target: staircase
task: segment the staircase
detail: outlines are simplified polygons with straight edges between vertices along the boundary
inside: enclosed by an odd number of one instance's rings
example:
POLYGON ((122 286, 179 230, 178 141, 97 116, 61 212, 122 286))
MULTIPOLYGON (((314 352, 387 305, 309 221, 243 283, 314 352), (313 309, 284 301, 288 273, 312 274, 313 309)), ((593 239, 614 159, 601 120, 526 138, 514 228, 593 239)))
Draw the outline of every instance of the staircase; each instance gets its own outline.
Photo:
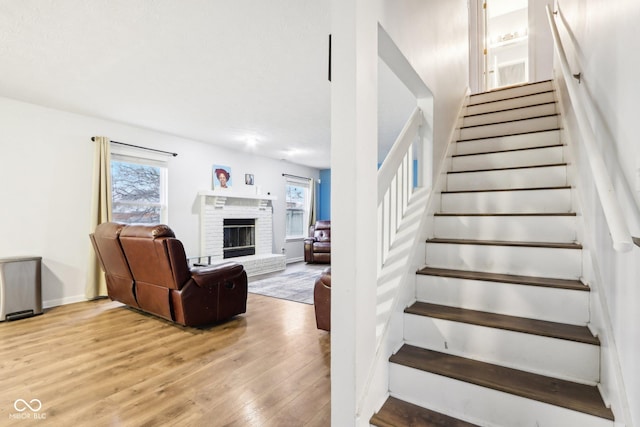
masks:
POLYGON ((441 193, 440 208, 433 218, 434 236, 426 242, 426 265, 416 275, 416 302, 404 311, 404 345, 389 359, 389 398, 369 422, 375 426, 580 426, 614 426, 613 413, 604 403, 597 387, 600 373, 600 341, 589 331, 589 289, 582 281, 582 246, 577 242, 579 226, 573 204, 572 189, 568 182, 565 149, 560 137, 560 124, 552 82, 541 82, 471 96, 447 175, 446 190, 441 193))

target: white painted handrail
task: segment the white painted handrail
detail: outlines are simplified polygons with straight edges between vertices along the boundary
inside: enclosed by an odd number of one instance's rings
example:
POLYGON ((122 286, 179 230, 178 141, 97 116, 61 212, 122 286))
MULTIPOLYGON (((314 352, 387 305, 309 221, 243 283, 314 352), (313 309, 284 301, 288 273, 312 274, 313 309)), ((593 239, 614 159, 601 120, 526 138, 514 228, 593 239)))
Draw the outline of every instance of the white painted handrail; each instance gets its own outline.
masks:
POLYGON ((592 175, 613 242, 613 246, 616 251, 625 252, 630 251, 634 244, 623 214, 603 158, 597 148, 595 136, 583 106, 584 102, 578 91, 558 31, 551 9, 547 4, 547 13, 556 49, 559 57, 561 66, 579 129, 590 166, 592 175))
POLYGON ((418 135, 418 131, 423 122, 423 113, 417 106, 400 133, 378 171, 377 179, 378 195, 378 272, 382 268, 396 235, 400 223, 406 211, 409 199, 413 192, 414 166, 414 143, 418 135))

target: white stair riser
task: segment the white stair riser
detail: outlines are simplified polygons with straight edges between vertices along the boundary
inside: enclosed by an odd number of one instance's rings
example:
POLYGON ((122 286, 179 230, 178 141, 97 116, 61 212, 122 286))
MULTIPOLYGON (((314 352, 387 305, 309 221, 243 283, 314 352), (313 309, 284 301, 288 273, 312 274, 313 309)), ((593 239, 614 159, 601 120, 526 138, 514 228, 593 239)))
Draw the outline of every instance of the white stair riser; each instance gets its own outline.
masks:
POLYGON ((473 105, 469 105, 466 111, 466 115, 471 115, 487 113, 504 110, 523 107, 531 105, 536 105, 555 101, 554 93, 550 90, 549 92, 539 93, 531 95, 491 102, 473 105))
POLYGON ((441 212, 446 213, 558 213, 571 212, 572 207, 571 194, 571 189, 565 187, 564 189, 508 191, 498 191, 467 193, 442 193, 441 198, 441 212))
POLYGON ((592 427, 615 427, 614 422, 579 412, 460 381, 446 377, 391 363, 389 368, 390 382, 390 394, 400 399, 480 425, 491 426, 528 427, 560 427, 569 426, 592 427))
POLYGON ((549 115, 556 114, 556 103, 546 103, 548 104, 534 105, 506 110, 474 115, 468 115, 463 118, 463 127, 482 125, 494 123, 525 119, 549 115))
POLYGON ((514 98, 549 91, 553 90, 553 86, 552 82, 540 82, 540 83, 499 90, 473 95, 470 98, 468 105, 497 101, 510 98, 514 98))
POLYGON ((462 154, 483 153, 497 151, 518 149, 545 146, 552 145, 560 143, 560 132, 556 130, 547 131, 517 135, 505 136, 469 141, 457 142, 455 148, 456 154, 462 154))
POLYGON ((459 171, 485 169, 496 168, 534 166, 539 165, 563 163, 565 159, 563 146, 559 145, 558 146, 494 153, 459 156, 452 156, 451 171, 459 171))
POLYGON ((418 301, 487 312, 576 325, 586 325, 589 321, 589 292, 518 284, 423 275, 417 275, 416 282, 416 297, 418 301))
POLYGON ((502 170, 452 173, 447 174, 447 191, 454 191, 485 190, 506 189, 539 188, 544 187, 561 187, 567 185, 567 167, 563 165, 561 166, 555 166, 502 170))
POLYGON ((465 128, 460 129, 460 140, 472 140, 491 137, 541 131, 557 129, 559 126, 559 117, 555 115, 553 116, 541 117, 511 122, 494 124, 465 128))
POLYGON ((468 216, 434 216, 434 236, 440 238, 483 240, 520 241, 566 243, 575 242, 577 238, 576 227, 576 217, 572 216, 468 216))
POLYGON ((426 265, 431 267, 519 275, 565 279, 580 279, 582 267, 581 260, 581 251, 577 249, 526 247, 441 243, 426 243, 426 265))
POLYGON ((404 325, 404 338, 406 343, 428 349, 486 362, 533 373, 591 385, 595 385, 599 379, 599 346, 488 327, 410 314, 405 314, 404 325))

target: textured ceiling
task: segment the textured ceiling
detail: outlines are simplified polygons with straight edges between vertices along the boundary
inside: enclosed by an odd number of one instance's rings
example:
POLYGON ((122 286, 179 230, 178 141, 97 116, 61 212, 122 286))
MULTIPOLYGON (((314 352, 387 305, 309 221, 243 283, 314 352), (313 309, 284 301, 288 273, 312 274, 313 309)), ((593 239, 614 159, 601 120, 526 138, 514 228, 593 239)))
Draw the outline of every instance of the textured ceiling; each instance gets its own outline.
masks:
MULTIPOLYGON (((327 80, 327 49, 330 24, 329 2, 313 0, 182 0, 0 0, 0 96, 151 129, 203 142, 244 149, 249 138, 255 140, 260 154, 318 168, 330 167, 330 84, 327 80)), ((381 135, 397 134, 402 124, 391 118, 380 122, 381 135)), ((381 100, 392 106, 394 94, 381 88, 381 100)), ((381 82, 394 80, 382 70, 381 82)), ((406 103, 406 93, 399 102, 406 103)))

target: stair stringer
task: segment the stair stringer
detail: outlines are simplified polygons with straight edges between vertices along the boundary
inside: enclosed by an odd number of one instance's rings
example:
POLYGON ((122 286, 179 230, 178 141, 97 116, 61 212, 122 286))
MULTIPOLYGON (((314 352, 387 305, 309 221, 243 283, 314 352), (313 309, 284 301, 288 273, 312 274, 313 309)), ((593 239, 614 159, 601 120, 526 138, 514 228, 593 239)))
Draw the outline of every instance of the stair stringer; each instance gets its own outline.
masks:
POLYGON ((584 230, 594 230, 589 217, 584 215, 583 209, 585 197, 583 188, 587 185, 594 185, 588 182, 582 182, 580 170, 584 168, 589 169, 588 165, 583 165, 578 155, 576 145, 569 129, 576 129, 576 120, 572 109, 566 107, 570 100, 562 79, 562 73, 558 73, 553 81, 555 94, 560 114, 561 128, 561 139, 567 146, 566 155, 570 166, 568 170, 568 180, 573 189, 572 196, 572 202, 581 223, 577 228, 578 232, 578 240, 583 244, 582 257, 582 281, 590 287, 590 321, 588 325, 593 334, 598 337, 601 343, 600 350, 600 381, 597 386, 605 402, 611 409, 616 416, 616 425, 631 427, 631 414, 618 352, 613 330, 610 312, 608 306, 598 263, 593 249, 596 244, 595 237, 584 230))
POLYGON ((407 213, 403 219, 384 266, 379 274, 377 285, 378 310, 376 314, 376 353, 371 366, 365 387, 358 405, 358 425, 369 425, 369 419, 382 405, 389 395, 389 357, 403 345, 404 309, 415 300, 415 273, 422 262, 424 254, 424 232, 427 222, 426 209, 433 196, 428 189, 418 189, 414 193, 410 201, 407 213))
POLYGON ((389 395, 389 374, 390 366, 389 359, 404 343, 404 309, 416 301, 416 271, 423 266, 426 255, 425 239, 433 237, 433 221, 434 213, 440 210, 441 194, 446 187, 446 176, 451 164, 452 154, 455 148, 455 143, 459 138, 464 115, 470 99, 470 91, 468 87, 458 110, 458 119, 450 134, 447 145, 437 165, 437 172, 431 188, 418 188, 412 195, 407 213, 403 219, 385 264, 379 273, 377 286, 378 290, 378 303, 380 303, 380 291, 387 289, 392 298, 387 305, 387 310, 390 314, 387 321, 381 324, 379 312, 376 317, 376 353, 370 368, 366 384, 358 402, 357 426, 369 426, 372 415, 380 409, 389 395), (393 271, 401 273, 394 277, 393 271), (411 243, 406 242, 410 237, 411 243))

